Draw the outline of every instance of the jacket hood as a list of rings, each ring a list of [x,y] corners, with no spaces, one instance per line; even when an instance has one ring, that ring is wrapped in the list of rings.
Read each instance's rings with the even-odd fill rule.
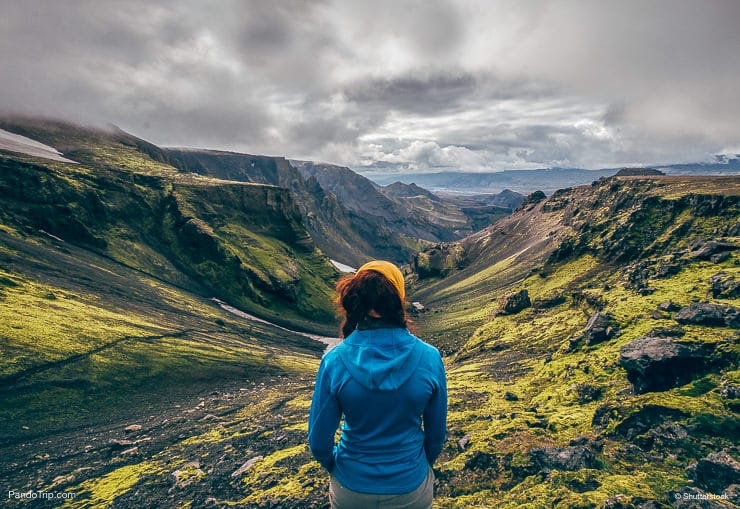
[[[368,389],[388,391],[397,389],[403,385],[414,372],[421,360],[423,352],[419,345],[420,341],[405,329],[399,328],[379,329],[356,330],[345,339],[337,348],[338,355],[352,377],[359,383]]]

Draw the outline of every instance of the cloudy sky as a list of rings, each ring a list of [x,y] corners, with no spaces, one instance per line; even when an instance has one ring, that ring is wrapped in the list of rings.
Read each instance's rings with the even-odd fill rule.
[[[356,168],[364,166],[434,170],[449,168],[478,171],[559,166],[591,168],[708,160],[717,153],[740,153],[740,0],[537,0],[259,0],[0,1],[0,111],[50,115],[84,123],[113,124],[160,145],[213,148],[331,162]]]

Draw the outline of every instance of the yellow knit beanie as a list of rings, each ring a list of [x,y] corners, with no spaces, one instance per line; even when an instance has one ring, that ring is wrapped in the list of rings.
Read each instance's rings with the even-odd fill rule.
[[[387,261],[379,260],[375,260],[367,263],[360,267],[357,271],[358,275],[361,272],[370,270],[380,273],[390,281],[396,289],[400,297],[402,302],[404,302],[405,296],[404,277],[400,270],[393,264]]]

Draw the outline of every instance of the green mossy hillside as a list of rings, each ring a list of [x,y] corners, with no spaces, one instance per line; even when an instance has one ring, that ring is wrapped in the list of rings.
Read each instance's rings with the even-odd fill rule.
[[[25,157],[0,157],[0,221],[7,229],[25,237],[46,236],[85,247],[148,274],[206,296],[217,297],[250,312],[295,328],[317,328],[327,333],[333,328],[334,314],[330,301],[332,285],[337,275],[327,258],[316,248],[304,226],[294,201],[288,191],[275,187],[184,176],[171,166],[168,172],[151,172],[148,164],[164,168],[164,164],[152,160],[145,154],[136,152],[139,161],[128,167],[116,167],[115,157],[106,167],[32,161]],[[123,155],[135,150],[127,145],[114,145]]]
[[[740,262],[733,246],[740,247],[737,226],[740,179],[693,180],[690,188],[683,180],[609,179],[587,187],[563,191],[537,205],[526,207],[482,234],[462,242],[467,259],[447,278],[419,279],[416,296],[428,307],[416,319],[419,334],[440,340],[447,353],[450,400],[449,439],[439,464],[438,507],[494,507],[542,507],[601,507],[618,499],[631,507],[651,501],[670,505],[669,492],[683,492],[694,484],[686,470],[691,463],[723,449],[738,457],[736,438],[740,427],[737,402],[740,350],[738,331],[728,324],[676,323],[676,311],[700,301],[738,309],[740,298],[718,293],[712,282],[718,274],[726,280],[740,279]],[[687,377],[667,390],[637,393],[620,362],[620,350],[638,338],[657,335],[672,337],[681,343],[706,346],[707,356],[686,367]],[[615,330],[606,338],[590,342],[586,325],[596,312],[611,318]],[[531,305],[513,314],[502,314],[502,298],[526,289]],[[718,242],[730,251],[711,258],[702,254],[708,240]],[[579,459],[571,466],[551,459],[573,454]],[[535,239],[513,225],[528,225]],[[545,246],[535,254],[529,246]]]

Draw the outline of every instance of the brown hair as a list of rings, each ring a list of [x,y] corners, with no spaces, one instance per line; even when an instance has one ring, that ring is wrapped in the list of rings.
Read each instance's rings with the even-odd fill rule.
[[[342,337],[347,337],[355,329],[358,324],[370,314],[371,310],[376,312],[382,320],[406,329],[409,321],[397,289],[386,277],[379,273],[371,270],[366,270],[339,280],[336,286],[338,295],[335,302],[343,318],[340,330]]]

